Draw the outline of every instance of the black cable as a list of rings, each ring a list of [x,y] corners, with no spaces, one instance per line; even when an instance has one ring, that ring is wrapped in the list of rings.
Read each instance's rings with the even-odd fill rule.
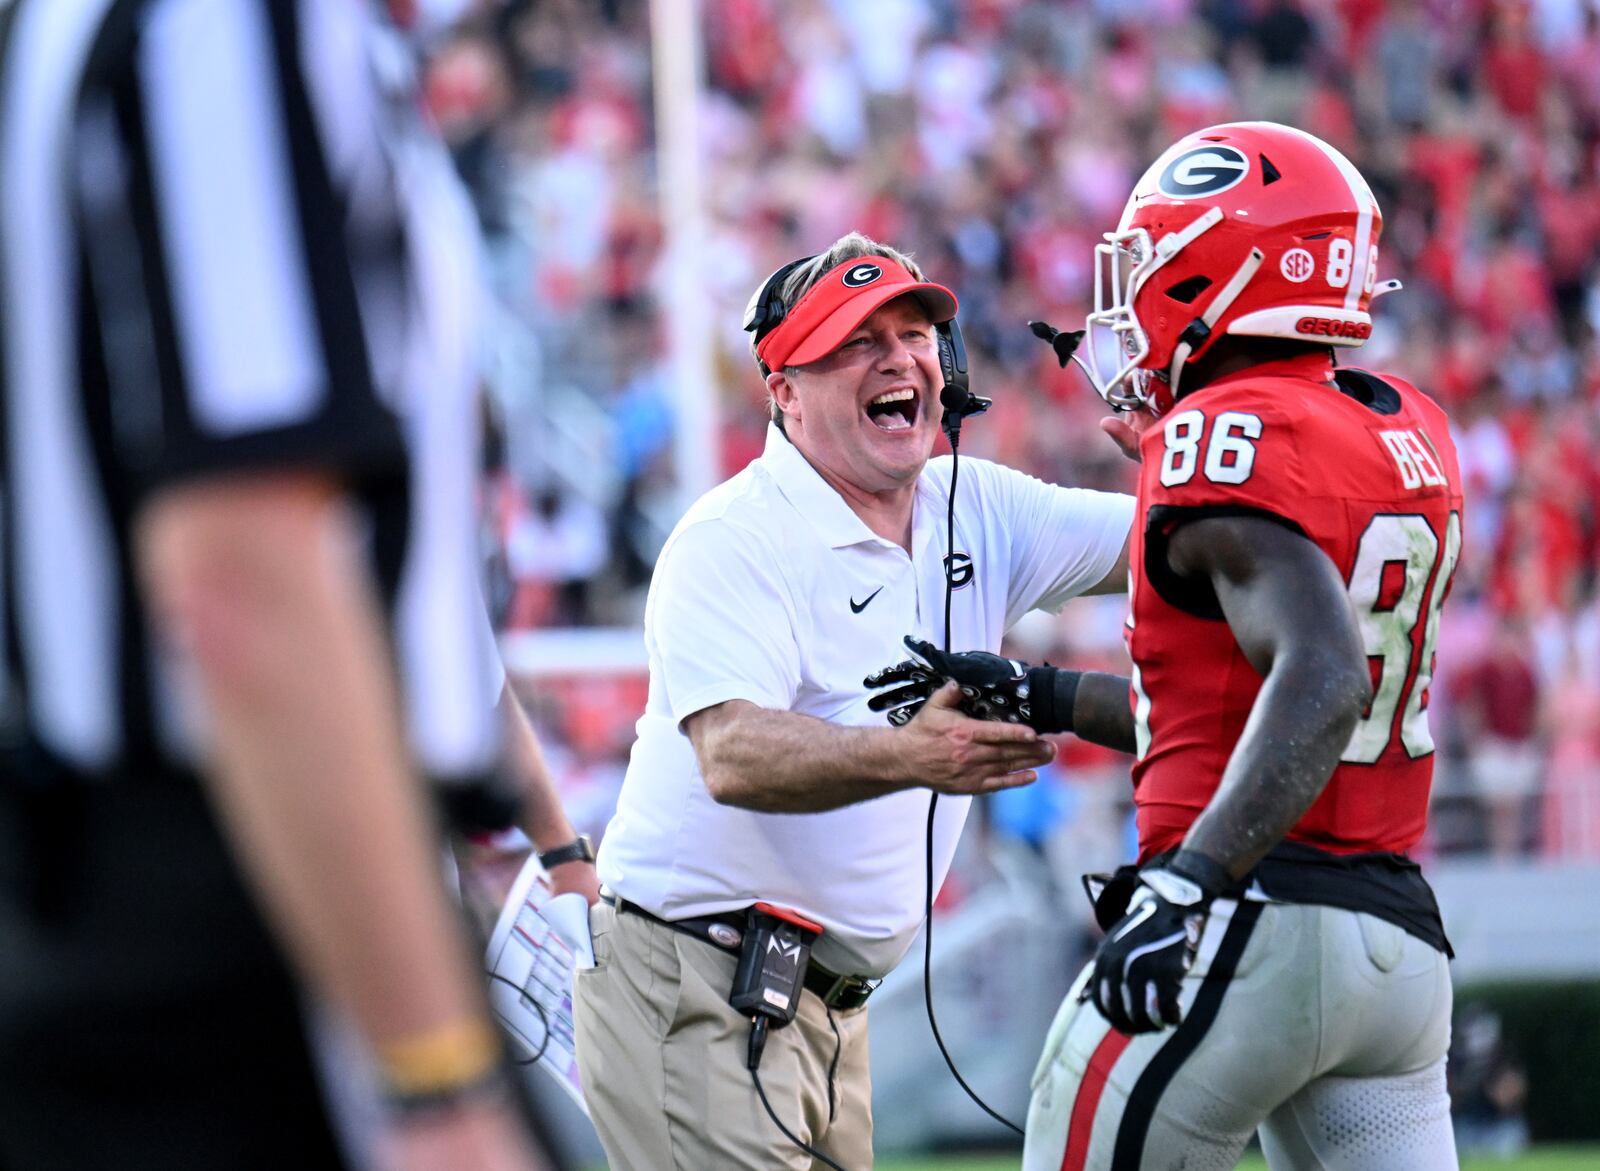
[[[945,596],[943,648],[946,654],[951,653],[954,555],[954,522],[956,491],[959,463],[958,449],[959,445],[960,422],[959,417],[947,432],[952,452],[951,479],[947,496],[947,539],[944,566],[946,582]]]
[[[760,1100],[770,1118],[789,1141],[812,1158],[837,1171],[846,1171],[843,1167],[825,1154],[809,1145],[789,1130],[774,1110],[769,1101],[759,1078],[758,1068],[768,1028],[768,1017],[755,1015],[752,1019],[752,1030],[749,1045],[747,1064]]]
[[[752,1069],[751,1073],[754,1084],[761,1101],[769,1116],[790,1142],[817,1161],[837,1171],[846,1171],[843,1167],[825,1154],[805,1143],[790,1131],[779,1118],[768,1101],[756,1070]]]
[[[833,1010],[830,1006],[827,1010],[827,1018],[836,1043],[835,1052],[829,1070],[828,1079],[829,1121],[830,1125],[835,1121],[836,1109],[835,1083],[839,1063],[842,1056],[842,1038],[833,1015]]]
[[[525,1067],[537,1063],[545,1053],[549,1045],[551,1033],[549,1017],[546,1009],[521,986],[497,973],[489,972],[490,981],[498,981],[516,990],[521,998],[537,1012],[544,1030],[544,1039],[531,1057],[526,1059],[508,1058],[512,1064],[518,1067]]]
[[[931,984],[931,969],[933,890],[933,861],[935,816],[939,794],[935,791],[931,793],[926,829],[925,868],[924,979],[925,1003],[931,1030],[939,1050],[956,1081],[971,1099],[992,1118],[1021,1136],[1024,1130],[995,1111],[973,1090],[960,1073],[942,1038],[934,1008]],[[947,552],[945,563],[944,651],[951,654],[952,630],[951,616],[953,595],[952,574],[953,562],[955,495],[958,471],[959,419],[955,425],[946,431],[952,448],[952,467],[947,509]]]
[[[994,1110],[973,1090],[960,1073],[942,1038],[934,1010],[931,986],[931,969],[933,889],[933,848],[934,814],[939,794],[933,793],[930,800],[926,839],[926,873],[924,973],[925,1004],[931,1030],[939,1050],[952,1074],[966,1094],[988,1115],[1020,1136],[1026,1136],[1023,1129]]]

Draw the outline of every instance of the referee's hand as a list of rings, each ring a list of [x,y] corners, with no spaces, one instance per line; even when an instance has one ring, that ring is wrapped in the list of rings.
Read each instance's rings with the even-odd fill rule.
[[[895,731],[909,767],[925,786],[945,794],[975,794],[1024,785],[1038,779],[1035,769],[1051,761],[1055,754],[1054,745],[1027,726],[974,720],[961,712],[962,693],[956,683],[946,683],[930,697],[916,716]]]

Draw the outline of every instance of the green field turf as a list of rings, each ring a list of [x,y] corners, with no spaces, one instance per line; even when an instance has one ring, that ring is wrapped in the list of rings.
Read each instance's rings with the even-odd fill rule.
[[[1538,1148],[1508,1160],[1468,1158],[1462,1162],[1462,1171],[1596,1171],[1600,1166],[1600,1146],[1562,1146]],[[915,1159],[885,1159],[876,1163],[876,1171],[1016,1171],[1019,1161],[1016,1155],[1009,1156],[947,1157]],[[1257,1155],[1249,1155],[1239,1166],[1239,1171],[1265,1171],[1266,1163]]]

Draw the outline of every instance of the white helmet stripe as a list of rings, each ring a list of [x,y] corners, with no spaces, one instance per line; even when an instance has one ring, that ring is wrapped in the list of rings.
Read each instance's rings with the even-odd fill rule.
[[[1359,214],[1354,245],[1355,261],[1345,297],[1345,309],[1350,310],[1358,309],[1361,297],[1366,285],[1370,260],[1370,241],[1372,221],[1372,205],[1368,204]]]
[[[1354,246],[1353,268],[1345,296],[1345,308],[1351,310],[1357,309],[1368,278],[1372,222],[1377,209],[1376,201],[1369,186],[1358,170],[1339,150],[1317,137],[1295,127],[1282,125],[1276,128],[1295,134],[1316,145],[1334,164],[1346,182],[1359,211]]]

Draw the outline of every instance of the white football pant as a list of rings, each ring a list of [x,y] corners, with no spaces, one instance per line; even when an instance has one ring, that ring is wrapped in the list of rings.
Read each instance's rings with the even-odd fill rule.
[[[1090,975],[1086,968],[1059,1009],[1034,1075],[1023,1171],[1231,1171],[1257,1128],[1271,1171],[1457,1171],[1445,1076],[1452,1003],[1447,957],[1399,927],[1369,914],[1311,905],[1218,900],[1213,906],[1194,966],[1184,982],[1182,1025],[1130,1038],[1112,1029],[1090,1001],[1077,999]]]

